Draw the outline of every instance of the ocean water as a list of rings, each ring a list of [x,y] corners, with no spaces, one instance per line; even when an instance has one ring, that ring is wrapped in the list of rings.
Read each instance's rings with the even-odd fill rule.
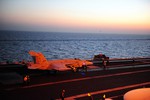
[[[0,62],[8,61],[22,61],[23,59],[28,60],[32,60],[32,59],[28,53],[31,49],[32,50],[43,53],[47,59],[51,60],[54,59],[74,58],[87,59],[91,59],[97,54],[102,53],[111,58],[119,58],[140,57],[150,57],[150,35],[129,35],[105,34],[75,33],[65,33],[45,32],[30,32],[10,31],[0,31]]]

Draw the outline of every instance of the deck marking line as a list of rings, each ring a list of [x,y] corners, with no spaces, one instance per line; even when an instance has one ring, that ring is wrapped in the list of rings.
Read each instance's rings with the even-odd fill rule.
[[[67,80],[59,81],[55,82],[51,82],[39,84],[32,85],[28,86],[20,87],[21,88],[30,88],[37,87],[50,85],[63,83],[72,82],[86,80],[91,79],[102,78],[114,76],[124,75],[137,73],[146,72],[150,71],[150,70],[141,70],[141,71],[127,72],[122,73],[112,74],[107,75],[99,76],[88,77],[75,79]]]
[[[89,93],[92,95],[94,95],[103,93],[116,91],[120,90],[125,89],[136,87],[145,85],[149,85],[150,83],[150,82],[146,82],[144,83],[136,84],[125,86],[115,88],[103,90],[92,92]],[[74,100],[76,98],[86,97],[88,93],[84,93],[84,94],[75,95],[75,96],[66,97],[65,100]],[[59,100],[61,99],[57,99],[55,100]]]

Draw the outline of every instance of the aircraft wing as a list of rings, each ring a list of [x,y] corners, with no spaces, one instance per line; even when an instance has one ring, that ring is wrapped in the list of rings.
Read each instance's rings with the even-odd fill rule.
[[[64,63],[54,63],[50,65],[47,69],[52,70],[62,71],[71,70],[71,69],[67,67]]]
[[[28,69],[34,69],[47,70],[48,68],[48,66],[47,65],[43,65],[31,63],[31,64],[28,65]]]

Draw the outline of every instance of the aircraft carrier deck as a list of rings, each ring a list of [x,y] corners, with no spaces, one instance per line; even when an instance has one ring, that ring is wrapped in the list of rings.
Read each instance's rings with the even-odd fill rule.
[[[65,95],[65,100],[90,100],[91,97],[87,97],[89,92],[94,100],[98,100],[102,99],[102,98],[105,93],[106,97],[106,98],[110,98],[114,100],[123,100],[123,96],[127,91],[138,88],[145,88],[150,87],[150,79],[149,75],[150,71],[150,60],[137,60],[136,62],[132,63],[130,61],[118,62],[115,59],[111,64],[106,67],[109,67],[105,70],[103,70],[100,65],[99,67],[97,64],[90,66],[87,72],[80,71],[76,73],[72,73],[71,71],[64,72],[60,72],[56,74],[52,75],[49,75],[45,73],[39,74],[31,74],[30,79],[30,84],[25,86],[21,84],[5,85],[1,85],[1,89],[0,96],[1,100],[53,100],[60,99],[60,95],[62,90],[64,89],[66,90]]]

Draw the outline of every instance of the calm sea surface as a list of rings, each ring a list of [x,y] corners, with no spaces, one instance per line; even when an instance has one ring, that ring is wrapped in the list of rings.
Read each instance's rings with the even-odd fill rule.
[[[97,34],[87,34],[71,33],[67,33],[41,32],[22,32],[0,31],[0,62],[7,61],[7,60],[12,61],[20,61],[24,59],[27,60],[31,60],[31,58],[29,54],[28,53],[29,50],[32,50],[43,53],[47,59],[55,59],[70,58],[91,59],[92,59],[95,54],[103,53],[110,57],[111,58],[118,58],[139,57],[150,57],[150,35],[127,35]]]

